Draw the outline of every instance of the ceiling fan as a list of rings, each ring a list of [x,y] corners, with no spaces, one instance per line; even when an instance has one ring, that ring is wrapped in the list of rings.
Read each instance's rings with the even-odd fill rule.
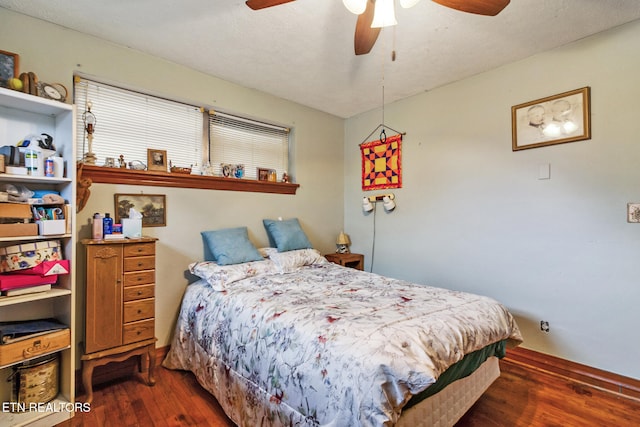
[[[389,25],[395,25],[395,16],[393,20],[392,24],[378,23],[372,27],[376,9],[376,1],[382,6],[383,1],[391,8],[391,12],[393,12],[393,0],[349,0],[343,0],[348,9],[354,13],[358,14],[355,31],[354,41],[355,55],[361,55],[369,53],[377,40],[381,27]],[[494,16],[501,12],[510,2],[510,0],[431,0],[444,6],[465,12],[489,16]],[[254,10],[262,9],[294,1],[296,0],[246,0],[247,6]],[[420,0],[401,0],[400,3],[405,7],[410,7],[416,4]],[[347,3],[354,4],[358,5],[353,10]]]

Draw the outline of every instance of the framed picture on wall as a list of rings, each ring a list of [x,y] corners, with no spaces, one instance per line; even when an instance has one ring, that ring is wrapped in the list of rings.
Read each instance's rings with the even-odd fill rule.
[[[590,139],[591,135],[590,120],[590,87],[586,87],[512,106],[512,150],[515,151]]]
[[[19,71],[19,55],[14,53],[9,52],[0,50],[0,87],[8,87],[8,83],[9,79],[18,77]]]
[[[132,208],[142,214],[142,227],[149,227],[166,226],[166,195],[154,194],[114,194],[115,210],[115,223],[121,223],[122,218],[129,218],[130,209]]]

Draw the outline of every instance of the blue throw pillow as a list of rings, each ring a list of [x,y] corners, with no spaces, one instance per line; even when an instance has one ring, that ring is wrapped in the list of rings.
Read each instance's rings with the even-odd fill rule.
[[[259,261],[264,259],[258,250],[249,239],[246,227],[239,227],[225,229],[201,232],[206,247],[216,263],[220,265],[229,265],[252,261]],[[207,255],[205,255],[205,260],[211,260]]]
[[[268,235],[271,246],[277,247],[278,252],[282,252],[300,249],[308,249],[313,247],[302,229],[297,218],[292,219],[284,220],[274,220],[264,219],[263,223]]]

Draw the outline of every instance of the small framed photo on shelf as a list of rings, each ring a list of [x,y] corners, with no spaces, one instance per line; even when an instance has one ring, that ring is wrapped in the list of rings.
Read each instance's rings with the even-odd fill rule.
[[[168,169],[167,154],[166,150],[147,149],[147,160],[148,164],[147,169],[151,171],[160,171],[167,172]]]
[[[512,111],[512,151],[521,150],[565,143],[591,139],[590,117],[590,87],[586,87],[513,106]]]
[[[17,78],[19,73],[19,55],[14,53],[9,52],[0,50],[0,87],[9,87],[9,80],[13,78]]]
[[[273,176],[275,176],[276,172],[274,169],[264,168],[257,168],[257,179],[260,181],[271,181]]]

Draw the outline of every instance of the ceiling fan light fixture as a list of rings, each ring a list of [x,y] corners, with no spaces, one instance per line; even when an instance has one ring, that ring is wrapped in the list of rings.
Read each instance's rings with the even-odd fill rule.
[[[400,0],[400,3],[401,7],[406,8],[410,8],[416,5],[420,0]]]
[[[395,15],[394,0],[377,0],[375,3],[374,15],[372,23],[370,28],[381,28],[389,26],[397,25],[397,21]]]
[[[343,0],[343,3],[346,8],[352,13],[358,15],[362,14],[365,11],[367,3],[368,0]]]

